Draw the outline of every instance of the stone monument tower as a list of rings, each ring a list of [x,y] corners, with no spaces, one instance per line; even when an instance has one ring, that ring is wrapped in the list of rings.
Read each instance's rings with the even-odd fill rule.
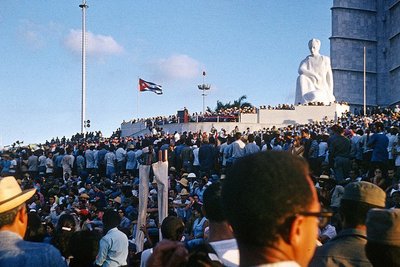
[[[351,104],[363,105],[364,58],[364,47],[366,47],[366,105],[377,105],[386,106],[400,102],[400,0],[333,0],[332,15],[332,24],[331,49],[330,53],[334,84],[334,93],[338,101],[345,101]]]

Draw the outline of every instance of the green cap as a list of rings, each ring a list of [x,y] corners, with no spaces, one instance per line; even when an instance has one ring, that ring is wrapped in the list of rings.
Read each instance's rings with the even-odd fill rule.
[[[367,231],[367,240],[382,244],[396,246],[400,246],[400,209],[372,209],[368,212],[366,221]]]
[[[342,199],[346,200],[350,200],[354,201],[367,203],[379,207],[385,207],[386,193],[379,187],[374,184],[364,181],[356,182],[348,184],[345,188],[344,193]]]

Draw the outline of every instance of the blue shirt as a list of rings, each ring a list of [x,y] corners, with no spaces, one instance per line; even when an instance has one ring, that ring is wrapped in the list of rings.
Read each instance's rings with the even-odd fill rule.
[[[132,170],[137,168],[137,165],[136,152],[132,150],[130,150],[127,152],[127,156],[126,169],[128,170]]]
[[[216,152],[215,147],[209,144],[202,144],[199,149],[199,160],[200,166],[202,171],[209,171],[214,169],[215,158],[216,156]]]
[[[253,142],[246,144],[245,149],[244,147],[245,155],[248,155],[256,153],[260,151],[260,148],[257,144]]]
[[[94,150],[89,149],[87,150],[86,150],[84,155],[86,159],[86,168],[91,169],[95,168],[96,167],[96,163],[95,152]]]
[[[95,264],[105,267],[116,267],[120,266],[127,265],[128,247],[128,240],[127,236],[116,228],[113,228],[107,232],[107,233],[100,241],[98,255],[97,253]]]
[[[374,134],[369,138],[368,147],[374,148],[373,149],[372,156],[370,161],[383,162],[388,160],[388,153],[387,149],[389,142],[389,140],[387,136],[382,132]]]
[[[42,243],[25,241],[17,234],[13,232],[9,231],[0,231],[0,266],[19,266],[17,267],[32,266],[45,267],[60,266],[62,267],[67,265],[65,261],[62,257],[59,251],[53,246],[48,244]]]
[[[64,156],[65,155],[59,155],[55,157],[54,161],[54,165],[57,167],[62,167],[62,160]]]

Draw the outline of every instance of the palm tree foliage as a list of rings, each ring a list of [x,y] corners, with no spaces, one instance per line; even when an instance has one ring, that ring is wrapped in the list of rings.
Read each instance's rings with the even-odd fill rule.
[[[224,103],[218,100],[217,103],[217,107],[216,105],[215,111],[218,111],[223,109],[236,108],[252,107],[254,106],[250,103],[245,101],[247,98],[247,96],[245,94],[238,98],[238,99],[233,101],[233,103],[230,102]]]

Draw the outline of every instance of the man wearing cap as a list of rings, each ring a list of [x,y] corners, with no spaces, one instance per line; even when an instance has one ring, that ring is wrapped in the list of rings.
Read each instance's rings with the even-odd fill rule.
[[[366,254],[373,266],[400,266],[400,209],[371,209],[368,213],[366,222],[367,230],[367,235]]]
[[[0,266],[67,266],[59,251],[54,247],[48,244],[42,243],[24,241],[23,238],[27,229],[28,219],[25,202],[33,196],[36,190],[30,189],[22,191],[14,177],[9,176],[0,179]]]
[[[385,207],[386,194],[381,188],[371,183],[362,181],[351,183],[346,186],[342,197],[339,211],[343,219],[343,230],[335,237],[321,247],[317,248],[316,252],[309,266],[371,266],[364,249],[367,242],[366,235],[366,227],[365,222],[368,211],[373,208],[381,208]]]

